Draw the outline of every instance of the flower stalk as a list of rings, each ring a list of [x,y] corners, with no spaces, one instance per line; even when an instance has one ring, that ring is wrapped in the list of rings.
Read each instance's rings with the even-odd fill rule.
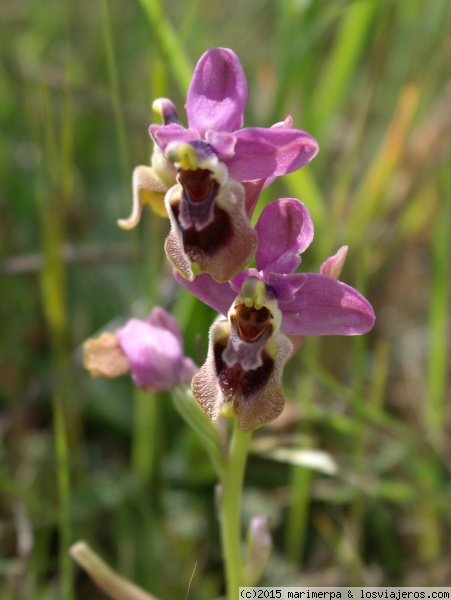
[[[239,587],[244,585],[245,573],[243,565],[241,543],[241,502],[245,469],[251,437],[251,433],[243,431],[238,428],[238,422],[235,418],[234,426],[227,463],[221,479],[220,516],[221,536],[226,579],[227,596],[230,600],[235,597]]]

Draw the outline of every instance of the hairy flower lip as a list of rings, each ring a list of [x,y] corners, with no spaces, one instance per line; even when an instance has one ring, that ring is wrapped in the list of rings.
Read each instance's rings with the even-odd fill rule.
[[[254,256],[257,248],[257,237],[246,214],[246,198],[244,186],[231,179],[227,179],[225,184],[218,186],[216,195],[211,203],[191,203],[186,199],[181,185],[174,186],[166,195],[165,204],[171,224],[171,230],[165,242],[165,252],[170,261],[184,279],[192,281],[202,273],[209,273],[215,281],[229,281]]]
[[[207,360],[192,380],[192,389],[198,403],[208,418],[215,422],[222,416],[237,418],[238,428],[244,431],[251,431],[276,418],[283,409],[285,401],[281,384],[283,367],[293,349],[291,341],[276,328],[265,328],[261,337],[254,342],[249,342],[241,339],[236,331],[233,308],[228,320],[222,319],[215,322],[210,329]]]

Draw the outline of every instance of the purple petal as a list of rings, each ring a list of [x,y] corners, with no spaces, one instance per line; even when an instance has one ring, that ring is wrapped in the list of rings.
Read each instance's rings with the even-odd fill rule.
[[[166,390],[171,388],[179,382],[183,356],[182,350],[179,340],[169,331],[154,326],[147,322],[136,319],[130,319],[124,328],[118,330],[117,335],[122,349],[127,357],[134,382],[137,386],[150,391],[157,390]]]
[[[182,350],[183,348],[183,340],[181,331],[179,326],[174,316],[169,313],[161,307],[157,306],[158,307],[154,307],[151,313],[147,319],[147,322],[155,327],[168,330],[175,336],[179,343]]]
[[[269,204],[262,211],[255,228],[257,232],[259,243],[256,259],[257,268],[266,272],[283,273],[293,273],[301,262],[300,255],[310,244],[313,239],[313,223],[308,210],[301,201],[290,198],[283,198]]]
[[[293,120],[292,116],[288,114],[284,121],[278,122],[272,125],[271,128],[288,129],[292,128]]]
[[[236,296],[236,292],[230,287],[229,283],[219,283],[215,281],[207,274],[198,275],[192,282],[182,277],[174,268],[173,274],[178,283],[187,289],[203,302],[211,307],[218,312],[226,315]]]
[[[329,335],[356,335],[368,332],[374,326],[375,316],[371,304],[357,291],[351,287],[330,277],[318,274],[306,274],[306,280],[296,295],[296,299],[292,303],[285,305],[279,304],[283,314],[283,319],[281,328],[286,334],[300,336]]]
[[[236,294],[240,294],[244,281],[250,277],[255,277],[265,282],[271,289],[282,310],[285,302],[285,304],[293,302],[298,291],[303,285],[307,278],[306,274],[301,273],[287,274],[270,272],[265,274],[253,268],[249,268],[242,271],[230,281],[230,285]]]
[[[232,132],[243,126],[243,114],[247,99],[248,90],[246,77],[239,59],[232,50],[225,48],[213,48],[204,53],[197,64],[188,90],[186,106],[189,127],[198,131],[203,138],[208,130],[228,132]]]
[[[330,257],[321,265],[320,270],[320,274],[325,275],[338,279],[344,266],[348,250],[348,246],[342,246],[337,252],[336,254]]]
[[[305,282],[307,278],[306,274],[300,273],[289,274],[277,273],[269,273],[264,276],[265,283],[273,290],[275,298],[278,300],[281,310],[283,310],[284,303],[292,303],[298,292]]]
[[[153,102],[152,106],[153,110],[160,114],[162,118],[164,125],[168,125],[172,123],[175,123],[181,126],[181,124],[178,119],[176,108],[172,101],[166,98],[158,98]]]
[[[213,149],[218,156],[222,159],[230,158],[234,155],[234,151],[236,142],[236,138],[234,134],[221,132],[209,131],[206,134],[206,141]]]
[[[156,144],[164,151],[169,143],[176,141],[179,142],[191,142],[200,138],[198,132],[190,129],[186,129],[178,124],[173,123],[168,125],[160,125],[154,124],[149,127],[149,131]]]
[[[246,199],[246,212],[249,218],[251,218],[256,206],[262,190],[267,180],[261,179],[242,183],[245,189]]]
[[[316,140],[306,132],[295,129],[287,129],[279,127],[271,128],[246,128],[235,132],[237,140],[235,148],[235,154],[232,158],[225,161],[229,169],[231,176],[240,181],[249,181],[257,179],[279,176],[297,170],[311,161],[319,150]]]
[[[292,128],[293,120],[291,116],[292,115],[287,115],[287,116],[284,121],[280,122],[278,122],[272,125],[271,128],[277,128],[288,129]],[[275,177],[270,177],[264,181],[264,189],[265,189],[277,178]]]

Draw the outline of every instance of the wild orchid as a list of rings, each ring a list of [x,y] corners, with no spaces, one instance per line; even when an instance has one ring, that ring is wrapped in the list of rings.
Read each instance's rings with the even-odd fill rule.
[[[343,264],[345,253],[343,249],[325,262],[320,273],[295,273],[301,261],[300,255],[313,241],[313,225],[309,212],[303,203],[290,197],[269,203],[262,212],[256,226],[259,244],[256,256],[256,268],[245,269],[228,283],[219,284],[205,274],[188,283],[175,271],[176,279],[202,300],[227,317],[214,324],[210,330],[209,353],[205,364],[193,380],[193,392],[208,418],[217,421],[221,415],[235,415],[238,419],[239,427],[245,431],[251,430],[275,418],[282,410],[284,401],[280,386],[283,367],[293,347],[288,337],[298,345],[301,337],[319,335],[356,335],[365,333],[372,328],[375,318],[371,305],[358,291],[334,278]]]
[[[277,177],[305,166],[318,152],[318,144],[308,133],[292,128],[291,116],[269,128],[243,127],[248,84],[241,64],[233,51],[222,47],[208,50],[198,61],[188,91],[186,106],[188,128],[180,123],[174,103],[164,98],[153,103],[164,124],[149,126],[154,145],[151,167],[138,166],[133,173],[133,210],[129,218],[120,222],[121,227],[132,228],[139,222],[142,205],[149,202],[161,214],[163,201],[172,226],[165,243],[166,254],[173,267],[176,280],[221,315],[210,328],[207,358],[200,370],[184,353],[181,331],[174,318],[162,308],[155,308],[147,320],[130,319],[123,328],[85,342],[85,364],[92,374],[114,377],[131,372],[134,384],[147,391],[170,390],[175,408],[197,434],[217,471],[220,487],[217,499],[228,596],[234,598],[240,585],[256,585],[272,550],[267,518],[255,517],[250,524],[246,565],[241,558],[240,497],[251,431],[275,419],[284,409],[283,369],[307,335],[360,335],[372,329],[376,317],[370,303],[355,289],[338,280],[348,251],[345,246],[323,263],[318,274],[298,272],[302,254],[313,241],[314,231],[311,215],[303,203],[293,198],[281,198],[265,206],[254,229],[249,222],[263,187]],[[117,598],[148,598],[109,571],[96,557],[87,556],[85,545],[75,548],[74,555],[100,584]],[[224,417],[234,417],[235,425],[230,441]],[[255,267],[248,266],[255,257]]]
[[[157,145],[170,163],[176,163],[166,152],[182,142],[192,144],[194,148],[208,146],[211,150],[227,168],[230,177],[242,182],[282,175],[300,168],[309,162],[318,153],[318,145],[312,136],[302,131],[290,128],[291,118],[286,122],[286,126],[277,126],[270,128],[251,127],[243,128],[245,107],[247,102],[248,90],[246,77],[239,59],[232,50],[225,48],[214,48],[205,52],[197,64],[188,91],[186,105],[188,128],[186,129],[180,124],[175,107],[166,99],[157,102],[164,120],[164,125],[151,125],[149,130]]]
[[[134,194],[133,211],[129,219],[120,221],[121,227],[132,228],[139,220],[142,202],[151,202],[155,195],[162,195],[166,189],[165,206],[171,221],[171,230],[165,245],[167,257],[184,278],[192,281],[197,274],[207,272],[218,282],[228,281],[251,259],[256,249],[256,238],[248,221],[256,202],[251,186],[243,187],[242,183],[260,181],[262,186],[265,181],[301,168],[317,154],[318,146],[313,137],[303,131],[291,128],[292,121],[290,117],[270,128],[253,127],[243,128],[244,113],[248,92],[246,76],[238,58],[231,49],[215,48],[205,52],[198,62],[188,91],[186,105],[188,128],[184,128],[180,122],[174,105],[169,99],[160,99],[154,102],[154,108],[162,115],[163,125],[152,124],[149,129],[155,144],[152,168],[140,167],[135,171],[133,182]],[[168,190],[171,180],[176,185]]]
[[[282,316],[271,291],[264,282],[255,277],[248,277],[228,313],[228,318],[217,320],[211,327],[209,337],[209,348],[207,360],[192,382],[193,393],[205,414],[210,420],[217,422],[221,416],[236,416],[239,429],[243,431],[250,431],[275,418],[284,409],[284,396],[281,383],[284,364],[293,350],[293,346],[288,337],[279,331]]]

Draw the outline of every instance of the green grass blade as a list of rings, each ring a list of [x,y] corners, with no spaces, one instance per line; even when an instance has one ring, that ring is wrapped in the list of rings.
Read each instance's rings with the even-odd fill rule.
[[[432,258],[432,278],[431,299],[429,319],[429,346],[427,382],[429,399],[426,405],[426,420],[429,432],[429,439],[433,446],[441,453],[445,439],[445,407],[448,364],[447,337],[445,333],[448,329],[448,307],[450,272],[450,258],[451,246],[449,240],[449,234],[451,226],[451,205],[449,196],[437,211],[433,234],[430,242]]]
[[[343,11],[335,42],[330,52],[328,61],[323,69],[322,74],[313,98],[313,122],[316,130],[320,130],[333,114],[341,108],[351,81],[355,74],[357,65],[367,40],[367,34],[378,8],[379,3],[373,0],[349,3]]]
[[[183,49],[181,40],[172,24],[165,18],[160,0],[139,0],[140,3],[148,19],[167,64],[172,72],[182,95],[185,96],[192,76],[193,68]]]
[[[108,0],[101,0],[102,6],[102,18],[104,42],[105,51],[110,87],[111,97],[113,105],[116,129],[118,138],[120,157],[120,165],[124,190],[129,191],[131,176],[131,170],[130,157],[122,102],[117,64],[115,56],[109,5]]]

